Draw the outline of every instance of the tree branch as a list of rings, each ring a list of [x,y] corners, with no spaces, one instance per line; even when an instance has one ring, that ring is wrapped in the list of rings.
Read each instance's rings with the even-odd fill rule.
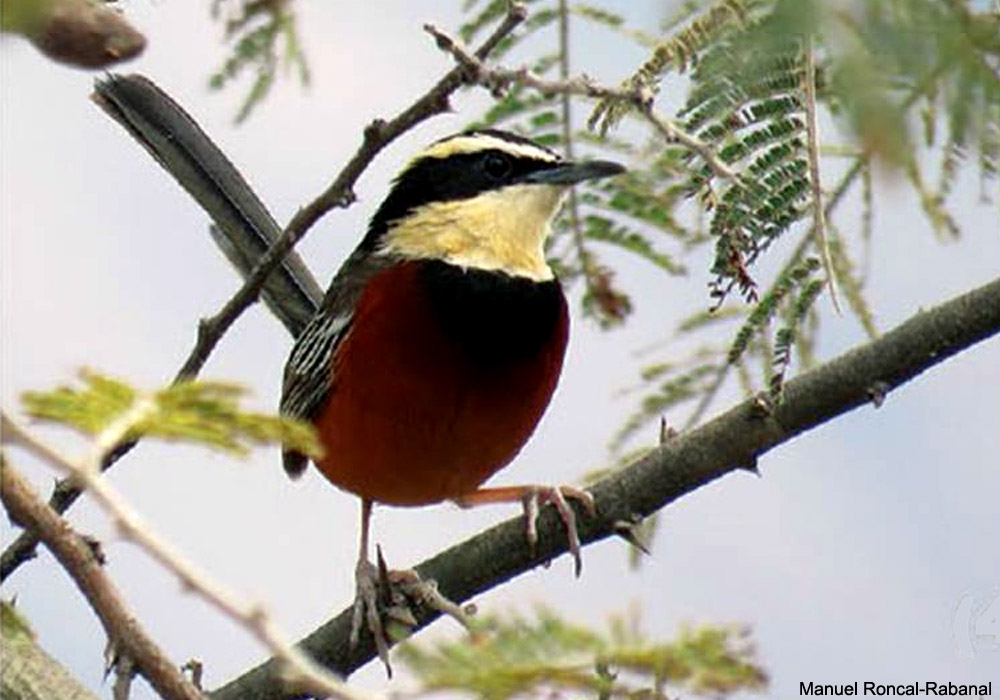
[[[105,572],[91,546],[35,494],[28,482],[4,457],[0,477],[0,497],[12,520],[22,526],[36,532],[77,585],[98,617],[112,645],[135,663],[156,691],[169,700],[198,700],[203,697],[148,635],[128,608],[117,588]]]
[[[599,517],[589,518],[578,512],[581,540],[588,544],[621,532],[630,523],[650,515],[688,493],[736,469],[755,469],[759,457],[790,439],[867,403],[879,406],[889,392],[951,356],[1000,332],[1000,278],[928,311],[922,311],[883,336],[805,373],[786,384],[784,400],[774,408],[761,399],[747,400],[698,428],[670,439],[627,468],[599,482],[592,489]],[[523,521],[516,517],[485,531],[415,567],[423,578],[436,580],[442,594],[460,603],[566,552],[565,534],[553,509],[546,509],[539,521],[540,542],[535,554],[524,544]],[[373,659],[374,647],[368,635],[354,652],[348,646],[351,611],[350,607],[300,641],[301,648],[322,664],[345,675]],[[277,680],[275,662],[268,661],[210,694],[214,700],[283,700],[288,697]],[[420,627],[430,623],[437,615],[428,612],[419,616]]]
[[[199,323],[196,342],[174,380],[192,379],[197,376],[215,347],[237,318],[260,296],[268,278],[282,262],[286,256],[320,218],[334,208],[347,206],[354,201],[353,185],[380,151],[397,138],[427,119],[450,109],[449,97],[465,84],[462,67],[456,66],[413,103],[389,121],[375,119],[365,129],[361,145],[330,185],[313,201],[298,211],[283,231],[259,258],[241,287],[217,313]],[[32,531],[26,529],[7,547],[0,558],[0,582],[24,563],[34,557],[38,539]],[[475,52],[476,58],[483,59],[526,18],[528,12],[520,2],[510,2],[503,20]],[[194,153],[181,170],[175,170],[169,162],[159,160],[175,177],[192,179],[182,183],[190,192],[189,181],[205,177],[205,152]],[[64,513],[81,494],[73,483],[64,480],[58,483],[48,502],[57,513]],[[253,230],[265,231],[269,228],[266,211],[261,208],[266,216],[261,216],[256,209],[241,211],[250,224],[246,235],[253,236]],[[134,442],[127,442],[117,447],[109,456],[105,464],[105,470],[132,449]],[[118,120],[117,105],[100,104]],[[153,146],[141,139],[133,127],[125,125],[152,152]],[[227,166],[235,173],[235,169],[226,161],[215,165],[223,168]],[[232,222],[215,220],[220,227]],[[216,212],[206,207],[214,220]],[[160,137],[170,140],[170,135],[161,133]]]
[[[487,88],[495,95],[502,94],[510,84],[520,84],[548,96],[561,94],[622,101],[632,105],[645,120],[667,141],[680,143],[701,157],[717,176],[726,179],[738,180],[738,174],[717,156],[714,150],[696,135],[688,132],[673,120],[653,109],[653,93],[647,88],[630,89],[601,86],[586,76],[553,81],[547,80],[525,67],[514,69],[486,66],[478,53],[473,55],[460,41],[432,24],[425,24],[424,29],[434,37],[439,47],[451,55],[462,69],[466,82]]]

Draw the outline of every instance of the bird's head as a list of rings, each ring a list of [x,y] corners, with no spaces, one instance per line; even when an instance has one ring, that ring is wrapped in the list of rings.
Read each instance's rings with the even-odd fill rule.
[[[611,176],[625,171],[621,165],[607,161],[568,162],[553,151],[520,136],[496,130],[483,130],[462,133],[437,141],[417,155],[395,179],[391,191],[374,216],[363,245],[376,254],[390,255],[405,259],[438,259],[461,267],[500,272],[540,281],[552,279],[553,273],[545,261],[544,243],[569,187],[582,181]]]

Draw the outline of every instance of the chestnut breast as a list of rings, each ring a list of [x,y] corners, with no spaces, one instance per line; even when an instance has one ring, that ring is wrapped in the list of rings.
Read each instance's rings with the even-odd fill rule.
[[[535,281],[498,272],[460,268],[438,260],[412,260],[393,265],[370,280],[359,300],[348,332],[337,348],[333,360],[333,386],[326,404],[316,416],[316,425],[327,454],[317,464],[326,477],[337,486],[374,501],[398,505],[420,505],[455,498],[472,491],[513,459],[533,432],[552,395],[560,373],[568,336],[568,310],[557,280]]]

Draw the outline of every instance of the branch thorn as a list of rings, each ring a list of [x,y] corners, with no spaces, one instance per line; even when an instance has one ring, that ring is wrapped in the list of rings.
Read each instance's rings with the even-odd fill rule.
[[[761,392],[753,397],[751,405],[751,417],[755,419],[762,419],[772,417],[775,406],[773,399],[768,393]]]
[[[875,408],[880,408],[883,404],[890,388],[886,382],[879,380],[868,387],[867,392],[869,399]]]
[[[757,456],[753,454],[746,463],[738,465],[737,468],[750,473],[757,477],[761,477],[762,475],[759,469],[758,460]]]
[[[648,556],[652,554],[646,545],[639,536],[637,531],[642,522],[641,516],[633,514],[631,520],[617,520],[612,525],[612,529],[615,535],[619,537],[638,550]]]
[[[98,565],[103,566],[106,564],[106,559],[101,542],[95,537],[87,535],[81,535],[81,539],[85,543],[92,554],[94,559]]]
[[[661,415],[659,434],[659,446],[663,446],[678,436],[678,431],[668,424],[665,417]]]

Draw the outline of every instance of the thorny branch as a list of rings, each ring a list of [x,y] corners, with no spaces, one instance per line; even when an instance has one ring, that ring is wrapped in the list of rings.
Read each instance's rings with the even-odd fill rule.
[[[955,354],[1000,332],[1000,278],[927,311],[922,311],[883,336],[807,372],[786,384],[784,399],[776,406],[750,398],[704,425],[671,438],[628,467],[604,479],[592,488],[598,515],[592,519],[579,512],[580,540],[588,544],[613,535],[623,536],[621,524],[641,520],[696,489],[736,469],[756,470],[758,459],[772,449],[855,408],[884,400],[887,393]],[[422,579],[437,581],[441,593],[458,604],[567,552],[565,534],[553,509],[545,509],[539,521],[539,546],[534,553],[523,544],[523,519],[514,518],[487,530],[415,567]],[[373,659],[375,651],[370,635],[365,635],[357,649],[349,649],[350,607],[299,642],[302,649],[324,665],[346,675]],[[276,665],[271,660],[210,694],[213,700],[286,700],[290,697],[275,680]],[[419,617],[420,627],[429,624],[438,614],[428,612]]]
[[[713,149],[697,136],[688,132],[668,117],[657,112],[653,107],[653,93],[647,88],[628,89],[601,86],[585,75],[557,81],[546,80],[526,67],[513,69],[487,66],[478,54],[472,54],[459,40],[432,24],[425,24],[424,29],[435,38],[438,46],[452,56],[462,69],[465,82],[482,86],[499,96],[512,84],[519,84],[534,89],[547,96],[563,94],[593,98],[621,100],[631,104],[644,119],[667,141],[680,143],[701,157],[717,176],[725,179],[738,180],[738,174],[717,156]]]
[[[286,255],[306,234],[319,219],[334,208],[349,206],[354,200],[353,186],[377,154],[394,140],[427,119],[450,110],[449,97],[465,84],[462,66],[456,66],[420,97],[389,121],[374,119],[365,130],[361,145],[329,186],[313,201],[298,211],[275,242],[261,258],[242,286],[217,313],[199,323],[196,343],[175,377],[175,381],[195,378],[220,340],[240,315],[258,299],[266,280]],[[510,2],[504,17],[497,27],[475,52],[473,58],[478,61],[484,58],[526,18],[528,12],[520,2]],[[0,581],[33,557],[38,540],[34,533],[25,531],[4,551],[0,563]],[[70,482],[60,481],[50,498],[50,504],[57,513],[66,512],[81,492]],[[128,442],[118,447],[111,454],[103,468],[110,466],[133,447],[134,443]]]
[[[370,700],[368,696],[350,688],[289,643],[261,604],[239,601],[237,596],[213,580],[149,527],[134,508],[103,477],[100,469],[106,449],[115,445],[155,407],[151,402],[141,400],[97,437],[89,454],[83,460],[75,461],[62,455],[37,438],[5,413],[0,413],[0,422],[5,442],[19,446],[60,471],[79,481],[111,519],[123,538],[133,542],[178,579],[185,589],[199,596],[222,613],[242,626],[259,641],[268,647],[281,668],[284,683],[290,688],[340,700]],[[145,634],[127,611],[117,591],[90,553],[89,557],[60,556],[57,547],[89,547],[49,508],[27,490],[36,507],[24,509],[26,482],[5,463],[3,473],[3,501],[9,512],[26,527],[35,529],[74,579],[80,582],[90,579],[99,590],[81,588],[100,617],[112,644],[126,645],[125,655],[136,663],[140,671],[165,697],[195,700],[202,696]],[[133,645],[132,636],[138,633],[142,643]]]

